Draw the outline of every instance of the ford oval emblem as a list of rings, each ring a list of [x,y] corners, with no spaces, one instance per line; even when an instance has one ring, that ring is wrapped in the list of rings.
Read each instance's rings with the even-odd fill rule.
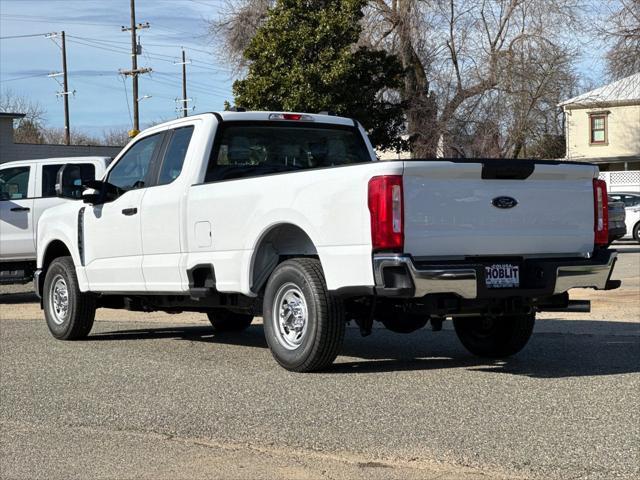
[[[494,207],[502,209],[509,209],[514,207],[518,204],[517,200],[511,197],[507,196],[500,196],[493,199],[491,203]]]

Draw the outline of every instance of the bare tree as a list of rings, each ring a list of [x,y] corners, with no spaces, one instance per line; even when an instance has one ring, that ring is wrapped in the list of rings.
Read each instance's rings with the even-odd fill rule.
[[[604,5],[606,13],[604,20],[596,24],[596,35],[603,38],[609,43],[610,47],[606,55],[607,69],[613,80],[626,77],[640,71],[640,0],[607,0]]]
[[[265,20],[269,9],[275,2],[275,0],[236,0],[227,2],[219,17],[209,21],[209,33],[213,45],[219,57],[230,62],[233,71],[239,73],[246,65],[246,61],[242,55],[258,29]]]
[[[517,126],[529,121],[544,104],[550,85],[561,81],[561,70],[571,64],[567,54],[572,29],[578,24],[579,0],[370,0],[363,23],[365,27],[360,43],[397,54],[405,69],[403,86],[398,93],[406,105],[406,126],[414,157],[429,157],[456,147],[456,140],[461,131],[462,112],[481,112],[496,94],[506,95],[515,88],[518,78],[525,81],[534,68],[526,68],[526,78],[520,74],[528,59],[549,67],[529,81],[522,83],[516,90],[529,89],[518,96],[511,92],[511,107],[518,97],[521,113],[510,119],[516,129],[509,135],[499,119],[495,121],[502,139],[509,138],[510,146],[502,149],[519,154],[523,146],[522,133],[517,133]],[[240,0],[211,28],[221,36],[225,54],[239,67],[243,67],[241,54],[263,19],[271,0]],[[563,53],[554,60],[552,53],[556,51]]]
[[[123,146],[127,144],[130,140],[130,138],[127,129],[110,129],[104,131],[102,136],[101,143],[108,146]]]
[[[20,113],[25,115],[24,118],[16,120],[16,124],[14,130],[14,140],[18,143],[42,143],[42,130],[46,118],[45,111],[42,105],[23,96],[17,94],[11,90],[4,90],[0,95],[0,111],[11,113]]]

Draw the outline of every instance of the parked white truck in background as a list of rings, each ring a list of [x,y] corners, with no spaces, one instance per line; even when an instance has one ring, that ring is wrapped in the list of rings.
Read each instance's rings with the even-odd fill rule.
[[[367,335],[376,319],[395,332],[409,332],[430,323],[438,331],[444,318],[452,318],[460,341],[474,354],[493,357],[512,355],[523,348],[531,335],[537,310],[586,309],[587,304],[569,300],[567,292],[571,287],[616,288],[620,282],[609,280],[617,253],[608,249],[606,184],[598,179],[598,169],[592,165],[551,161],[453,160],[378,161],[362,127],[354,120],[326,115],[258,112],[224,112],[198,115],[159,125],[142,132],[113,162],[102,181],[85,182],[84,203],[72,203],[45,211],[38,227],[38,269],[35,279],[49,329],[58,339],[79,339],[89,335],[97,307],[166,312],[197,311],[206,313],[217,331],[243,330],[256,315],[263,315],[266,339],[275,359],[288,370],[308,371],[326,368],[339,354],[347,320],[354,320]],[[73,184],[76,173],[60,170],[60,184]]]
[[[81,181],[102,177],[111,158],[105,157],[76,157],[74,158],[54,158],[31,160],[12,161],[0,165],[0,284],[15,283],[23,283],[32,280],[36,265],[36,228],[39,218],[46,209],[71,200],[56,196],[55,185],[57,172],[65,163],[74,162],[81,174]]]

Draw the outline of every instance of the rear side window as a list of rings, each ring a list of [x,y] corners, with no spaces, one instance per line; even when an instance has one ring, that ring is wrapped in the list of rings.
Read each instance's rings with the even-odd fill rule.
[[[626,207],[632,207],[639,206],[640,204],[640,196],[626,195],[625,195],[623,199],[624,203]]]
[[[151,162],[164,137],[164,132],[143,138],[135,143],[118,161],[109,173],[107,181],[112,184],[124,190],[129,190],[137,188],[144,188]]]
[[[193,132],[194,127],[190,126],[173,130],[159,173],[158,184],[161,185],[170,183],[180,175],[183,166],[187,151]]]
[[[44,165],[42,169],[42,186],[41,197],[52,197],[56,196],[55,187],[58,171],[64,164],[57,164],[55,165]],[[90,180],[95,178],[95,168],[93,164],[86,163],[88,164],[75,164],[79,166],[81,178],[77,180],[81,185],[86,180]]]
[[[268,122],[270,123],[239,123],[223,125],[210,160],[205,181],[213,181],[262,175],[282,172],[353,164],[372,161],[360,132],[356,128],[327,125],[315,125]]]
[[[16,200],[28,198],[28,187],[30,168],[31,167],[26,166],[22,167],[16,167],[0,170],[0,200]]]

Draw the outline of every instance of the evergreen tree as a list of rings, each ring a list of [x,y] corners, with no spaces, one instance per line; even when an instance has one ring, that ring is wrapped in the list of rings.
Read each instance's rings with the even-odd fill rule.
[[[392,90],[400,87],[402,68],[398,59],[393,55],[357,45],[362,29],[360,22],[366,0],[278,0],[244,53],[250,65],[246,79],[235,81],[233,88],[236,104],[249,109],[260,110],[307,112],[331,111],[339,115],[357,119],[369,133],[372,143],[381,148],[402,148],[404,144],[399,136],[403,125],[402,105],[394,97]]]

